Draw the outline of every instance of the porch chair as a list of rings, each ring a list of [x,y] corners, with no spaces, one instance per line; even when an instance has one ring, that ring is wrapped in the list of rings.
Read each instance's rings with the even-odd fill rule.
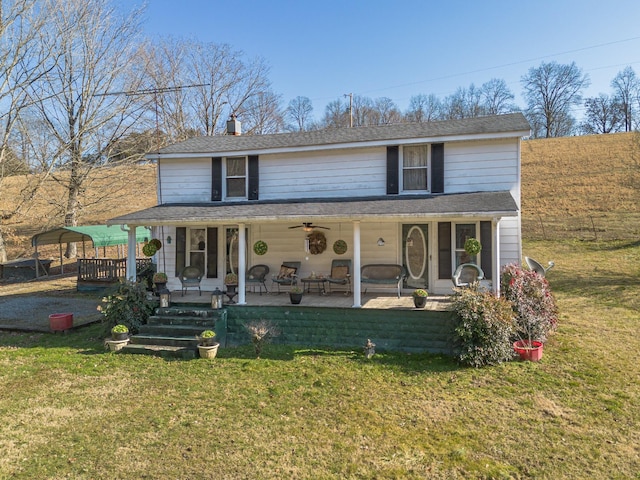
[[[273,283],[277,284],[278,294],[281,293],[280,286],[292,286],[297,285],[298,272],[301,267],[301,262],[291,261],[282,262],[278,275],[272,275],[272,285]]]
[[[465,287],[469,287],[477,281],[484,279],[484,273],[478,265],[469,263],[458,265],[452,277],[452,282],[456,288]]]
[[[255,288],[257,285],[259,288],[259,294],[262,295],[262,288],[264,287],[266,294],[268,291],[265,282],[270,269],[267,265],[262,264],[258,264],[251,267],[248,271],[246,277],[246,281],[247,287],[251,287]]]
[[[525,257],[525,262],[530,270],[534,271],[543,277],[545,276],[547,271],[554,267],[554,262],[549,260],[548,264],[549,266],[545,268],[545,267],[535,260],[529,257]]]
[[[203,275],[198,267],[194,266],[187,266],[181,271],[179,278],[183,287],[181,292],[183,297],[188,288],[193,287],[197,287],[200,295],[201,295],[201,290],[200,283]]]
[[[331,274],[325,279],[329,288],[329,294],[332,290],[331,285],[341,285],[346,286],[347,289],[344,295],[349,295],[351,292],[351,259],[333,259],[331,266]]]

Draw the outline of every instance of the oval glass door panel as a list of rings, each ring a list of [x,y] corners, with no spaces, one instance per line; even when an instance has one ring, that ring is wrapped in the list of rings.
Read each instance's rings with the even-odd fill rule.
[[[422,278],[425,272],[427,261],[427,250],[426,239],[423,232],[420,227],[414,226],[410,228],[406,238],[405,251],[405,261],[408,272],[411,278],[416,279]]]

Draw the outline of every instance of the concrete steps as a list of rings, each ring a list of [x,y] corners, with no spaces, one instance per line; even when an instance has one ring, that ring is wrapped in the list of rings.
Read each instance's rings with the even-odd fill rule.
[[[124,353],[153,355],[163,357],[190,359],[198,357],[197,342],[197,336],[204,330],[210,329],[216,331],[216,339],[222,346],[226,346],[227,320],[227,310],[213,310],[209,308],[195,307],[170,307],[168,308],[158,308],[154,315],[150,317],[147,324],[142,326],[138,334],[131,336],[130,341],[120,352]]]

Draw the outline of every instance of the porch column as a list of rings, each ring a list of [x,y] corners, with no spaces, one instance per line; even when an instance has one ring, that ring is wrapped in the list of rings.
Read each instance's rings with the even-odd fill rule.
[[[246,253],[247,249],[246,244],[246,239],[245,224],[241,222],[238,226],[238,270],[237,274],[238,278],[238,305],[245,305],[246,303],[245,278],[246,266]]]
[[[127,280],[134,282],[136,281],[136,226],[130,226],[128,230],[128,243],[127,245],[128,249],[126,267],[126,276]],[[124,230],[126,230],[124,227],[120,227]]]
[[[500,296],[500,266],[501,262],[500,255],[500,218],[494,218],[492,224],[493,222],[493,253],[492,251],[493,264],[492,269],[494,273],[492,283],[493,281],[493,292],[496,296]]]
[[[361,252],[360,227],[360,221],[354,221],[353,224],[353,308],[361,308],[361,260],[360,256]]]

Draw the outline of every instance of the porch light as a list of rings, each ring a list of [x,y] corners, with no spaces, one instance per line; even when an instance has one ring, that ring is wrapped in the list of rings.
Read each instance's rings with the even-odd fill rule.
[[[211,308],[214,309],[222,309],[223,307],[223,292],[219,290],[220,289],[216,287],[216,289],[212,292],[211,301]]]
[[[381,236],[377,241],[377,245],[379,246],[383,246],[385,245],[385,241]]]
[[[169,290],[165,288],[159,291],[160,307],[163,308],[167,308],[170,306],[171,298],[171,294]]]
[[[171,244],[172,240],[172,238],[169,234],[169,236],[167,236],[166,241],[167,244]]]

